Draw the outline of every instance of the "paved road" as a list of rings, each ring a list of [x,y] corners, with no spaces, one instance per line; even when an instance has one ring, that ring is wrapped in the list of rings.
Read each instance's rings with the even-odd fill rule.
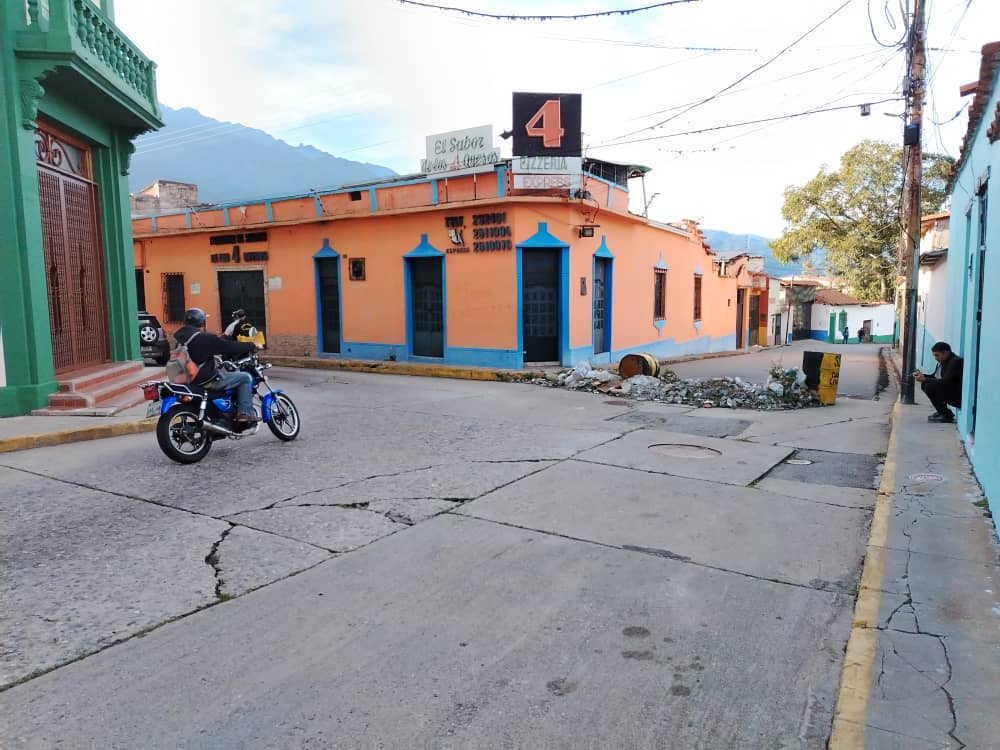
[[[7,748],[165,748],[546,747],[825,748],[886,432],[886,403],[845,399],[834,407],[787,412],[688,409],[535,386],[275,369],[275,378],[299,403],[306,421],[301,439],[284,445],[267,434],[217,445],[202,464],[181,468],[164,459],[151,434],[0,455],[0,562],[3,566],[0,677],[0,746]],[[875,382],[874,347],[866,371]]]
[[[882,345],[872,344],[841,345],[815,341],[798,341],[789,346],[757,351],[749,354],[677,363],[670,367],[681,377],[712,377],[737,376],[756,383],[765,382],[771,367],[776,364],[786,367],[801,367],[803,351],[831,352],[842,355],[838,395],[871,399],[875,394],[876,380],[872,375],[872,363]]]

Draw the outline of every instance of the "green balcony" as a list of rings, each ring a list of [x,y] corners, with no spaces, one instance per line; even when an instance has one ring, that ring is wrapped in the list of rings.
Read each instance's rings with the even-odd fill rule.
[[[39,79],[44,87],[55,86],[64,94],[85,100],[91,109],[97,108],[106,119],[141,131],[161,126],[160,113],[156,95],[155,66],[115,25],[107,10],[108,0],[103,0],[104,9],[90,0],[15,0],[13,6],[23,5],[23,15],[14,19],[16,29],[15,52],[23,77]]]

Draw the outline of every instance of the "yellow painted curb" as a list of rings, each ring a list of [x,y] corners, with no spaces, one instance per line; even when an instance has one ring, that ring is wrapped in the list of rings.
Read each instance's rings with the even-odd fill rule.
[[[860,750],[865,747],[867,709],[871,690],[871,677],[877,649],[878,632],[877,628],[881,585],[885,570],[885,547],[887,539],[891,497],[895,489],[899,438],[897,426],[901,406],[897,400],[891,417],[892,427],[888,450],[873,515],[871,528],[851,630],[847,646],[828,750]]]
[[[383,361],[375,362],[356,360],[274,356],[266,358],[268,362],[276,366],[323,369],[373,373],[490,381],[515,382],[544,377],[544,372],[470,367],[461,367],[445,365]]]
[[[0,438],[0,453],[61,445],[69,443],[149,432],[155,430],[158,418],[152,418],[73,429],[8,438]]]

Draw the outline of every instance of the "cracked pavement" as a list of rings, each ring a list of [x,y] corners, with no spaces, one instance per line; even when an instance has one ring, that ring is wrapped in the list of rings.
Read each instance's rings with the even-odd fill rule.
[[[900,414],[898,456],[884,552],[885,572],[881,585],[876,658],[866,728],[867,747],[905,750],[979,748],[996,747],[1000,735],[996,709],[1000,697],[1000,579],[994,522],[975,504],[982,496],[953,426],[928,424],[925,417],[931,409],[920,393],[917,405],[903,408]]]
[[[773,413],[612,402],[598,395],[518,385],[274,368],[274,379],[296,400],[305,421],[301,438],[285,445],[266,436],[217,444],[204,462],[186,468],[168,462],[150,434],[4,455],[0,467],[5,606],[0,628],[0,743],[5,747],[295,747],[545,745],[824,748],[830,725],[870,520],[890,401],[847,400],[833,408]],[[837,450],[850,442],[851,487],[836,483],[837,462],[819,461],[793,477],[774,469],[797,450]],[[885,594],[899,597],[884,615],[895,629],[923,593],[893,585]],[[886,657],[887,673],[911,658],[902,640]],[[649,448],[665,443],[696,453],[673,457]],[[862,376],[874,382],[878,368],[872,355]],[[921,611],[920,627],[941,633]],[[948,643],[955,672],[963,665]]]

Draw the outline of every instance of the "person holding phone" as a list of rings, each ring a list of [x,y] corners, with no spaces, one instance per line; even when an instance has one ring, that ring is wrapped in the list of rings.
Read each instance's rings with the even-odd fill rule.
[[[939,341],[932,346],[932,353],[938,364],[933,375],[926,375],[918,370],[913,373],[914,380],[921,383],[921,388],[935,408],[935,413],[928,417],[928,422],[954,423],[954,413],[947,407],[961,408],[963,377],[963,359],[953,353],[949,343]]]

